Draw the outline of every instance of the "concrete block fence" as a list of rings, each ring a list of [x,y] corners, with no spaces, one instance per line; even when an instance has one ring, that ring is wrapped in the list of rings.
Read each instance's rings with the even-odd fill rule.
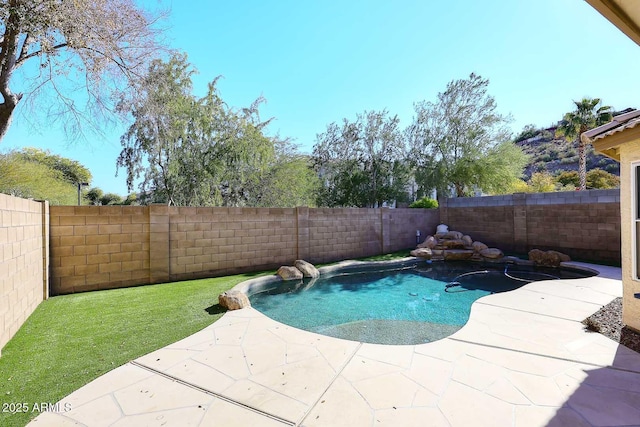
[[[281,265],[291,265],[295,259],[305,259],[314,264],[387,253],[415,246],[415,230],[434,230],[439,220],[439,212],[419,209],[312,209],[304,207],[294,208],[232,208],[170,207],[162,205],[146,206],[79,206],[51,207],[50,219],[51,245],[51,294],[60,294],[216,276],[277,268]]]
[[[0,351],[13,336],[28,317],[48,295],[49,243],[48,239],[49,217],[49,206],[47,202],[37,202],[0,194]]]
[[[32,201],[0,194],[0,350],[39,304],[50,295],[132,286],[271,269],[303,258],[315,264],[386,253],[415,247],[417,229],[423,238],[442,223],[488,244],[505,250],[524,253],[533,248],[561,250],[573,257],[596,262],[620,263],[620,206],[618,189],[597,191],[514,195],[476,198],[455,198],[443,200],[438,210],[390,209],[232,208],[168,207],[163,205],[141,206],[49,206],[47,202]]]
[[[546,250],[554,249],[566,253],[572,257],[595,262],[620,263],[621,255],[620,214],[620,202],[619,189],[564,192],[526,194],[522,193],[510,195],[474,198],[451,198],[443,201],[440,205],[440,218],[442,222],[448,224],[450,228],[469,234],[474,239],[504,250],[525,253],[534,248]]]

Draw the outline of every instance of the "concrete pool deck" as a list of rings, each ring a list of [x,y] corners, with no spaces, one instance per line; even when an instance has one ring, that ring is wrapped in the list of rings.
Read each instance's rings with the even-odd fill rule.
[[[225,313],[221,319],[196,334],[137,359],[102,376],[64,398],[58,407],[69,411],[43,413],[28,425],[35,426],[331,426],[604,426],[640,425],[640,355],[597,333],[586,332],[580,322],[623,292],[619,268],[573,263],[599,270],[600,276],[582,279],[535,282],[513,291],[486,296],[474,303],[469,322],[459,331],[444,339],[427,344],[395,346],[359,343],[319,335],[283,325],[250,308]]]

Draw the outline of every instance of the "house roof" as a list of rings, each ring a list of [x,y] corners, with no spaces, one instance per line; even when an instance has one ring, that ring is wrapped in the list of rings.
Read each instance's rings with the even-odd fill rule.
[[[619,147],[621,144],[635,139],[640,138],[640,110],[634,110],[627,113],[615,116],[611,122],[585,132],[581,136],[582,142],[593,144],[596,151],[600,152],[620,162]],[[623,136],[622,131],[626,131]]]
[[[632,140],[640,140],[640,110],[634,110],[627,113],[615,116],[612,122],[583,133],[580,139],[585,143],[592,143],[595,150],[620,162],[619,146]],[[584,0],[589,4],[637,44],[640,45],[640,1],[636,0]]]
[[[640,46],[640,1],[636,0],[584,0],[611,22],[625,34]]]

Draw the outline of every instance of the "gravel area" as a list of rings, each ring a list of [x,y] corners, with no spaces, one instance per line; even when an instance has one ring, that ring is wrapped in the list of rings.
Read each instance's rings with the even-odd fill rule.
[[[598,332],[619,343],[635,351],[640,353],[640,334],[623,325],[622,320],[622,298],[617,298],[605,306],[582,322],[590,331]]]

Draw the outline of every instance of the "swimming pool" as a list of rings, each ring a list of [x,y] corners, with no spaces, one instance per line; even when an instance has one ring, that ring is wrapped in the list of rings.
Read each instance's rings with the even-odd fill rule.
[[[509,264],[485,264],[474,262],[422,262],[380,269],[368,267],[360,270],[343,272],[338,271],[319,278],[292,282],[277,282],[269,286],[264,286],[249,295],[252,306],[274,320],[302,329],[334,337],[364,342],[386,344],[416,344],[434,341],[449,336],[461,328],[468,320],[472,303],[482,296],[516,289],[535,280],[567,279],[589,277],[592,273],[571,269],[545,269]]]

